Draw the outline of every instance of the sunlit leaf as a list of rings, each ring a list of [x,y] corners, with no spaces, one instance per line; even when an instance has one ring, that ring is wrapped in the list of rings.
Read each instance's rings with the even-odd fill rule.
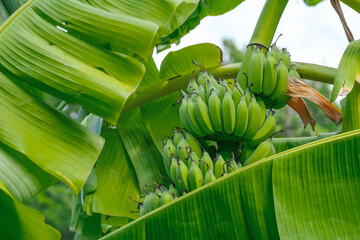
[[[136,203],[130,200],[129,196],[134,199],[139,200],[140,191],[136,174],[131,162],[128,156],[118,133],[116,129],[106,128],[102,135],[106,140],[105,145],[97,163],[95,170],[97,177],[97,187],[94,193],[90,194],[92,200],[91,207],[91,211],[94,212],[114,216],[120,216],[134,219],[139,215],[130,212],[135,211],[137,207]]]
[[[17,200],[21,202],[25,202],[31,199],[39,193],[51,185],[58,181],[53,177],[49,174],[43,170],[24,155],[0,143],[0,180],[9,191],[13,197]]]
[[[27,157],[42,169],[65,183],[75,192],[79,192],[91,170],[99,154],[103,144],[103,140],[98,136],[73,121],[54,109],[42,103],[38,100],[32,97],[13,83],[7,76],[0,74],[0,110],[3,114],[0,115],[0,142],[17,151],[23,154]]]
[[[285,239],[294,238],[314,239],[338,237],[355,239],[360,237],[358,229],[360,225],[360,219],[357,214],[360,210],[360,166],[359,162],[360,130],[350,132],[331,137],[278,154],[240,169],[194,191],[138,219],[116,231],[102,238],[107,240],[128,239],[197,239],[201,237],[209,239],[274,239],[278,238]],[[311,222],[315,226],[308,226]]]
[[[222,54],[221,49],[217,46],[213,44],[207,43],[201,43],[203,44],[198,44],[187,47],[180,50],[171,52],[166,56],[161,65],[160,71],[160,75],[161,79],[171,79],[183,75],[191,73],[195,70],[199,71],[201,69],[193,63],[193,60],[198,63],[205,67],[209,68],[221,65],[222,59]]]
[[[136,108],[122,115],[121,114],[117,127],[120,137],[129,156],[136,173],[138,180],[139,184],[144,187],[146,183],[146,185],[153,185],[153,182],[159,173],[165,175],[165,171],[161,154],[156,147],[146,127],[142,118],[141,112],[139,108]]]
[[[1,210],[0,219],[0,233],[1,239],[8,240],[31,240],[35,239],[40,240],[60,240],[60,233],[50,226],[44,223],[45,217],[38,212],[24,205],[13,199],[0,189],[0,206]]]

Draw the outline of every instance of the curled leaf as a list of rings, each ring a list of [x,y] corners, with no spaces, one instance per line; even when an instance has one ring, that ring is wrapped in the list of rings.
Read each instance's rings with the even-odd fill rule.
[[[309,86],[303,82],[291,76],[289,76],[289,84],[288,89],[286,94],[294,98],[305,98],[313,102],[321,108],[322,110],[336,125],[342,122],[342,116],[340,111],[337,107],[332,104],[322,95],[314,89]]]
[[[303,98],[297,97],[295,98],[293,97],[289,99],[287,103],[291,108],[297,112],[301,119],[304,125],[304,129],[310,122],[311,128],[312,126],[313,131],[315,131],[314,127],[316,122],[309,110]]]

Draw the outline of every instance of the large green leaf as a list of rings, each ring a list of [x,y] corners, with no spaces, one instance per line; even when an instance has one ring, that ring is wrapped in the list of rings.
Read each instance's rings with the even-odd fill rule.
[[[145,0],[141,1],[135,0],[88,0],[87,3],[102,9],[112,12],[132,16],[136,16],[143,20],[155,23],[159,26],[159,36],[165,36],[171,33],[185,21],[197,7],[199,0]]]
[[[99,154],[103,144],[103,140],[92,132],[79,125],[56,110],[48,106],[31,96],[16,85],[5,75],[0,73],[0,109],[2,113],[0,117],[0,142],[10,148],[23,154],[42,169],[65,183],[75,192],[79,192],[91,170]],[[19,158],[18,161],[27,161]]]
[[[174,93],[154,100],[148,103],[141,106],[141,110],[144,122],[151,137],[156,146],[160,152],[164,152],[163,151],[164,136],[171,136],[174,127],[181,127],[179,116],[179,105],[175,103],[179,97],[179,93]]]
[[[97,187],[94,193],[87,196],[91,198],[91,210],[89,211],[114,216],[119,216],[131,218],[133,219],[138,217],[138,214],[131,213],[131,209],[136,209],[137,205],[128,197],[139,200],[140,190],[139,188],[136,174],[132,164],[121,141],[119,134],[116,129],[111,128],[107,128],[103,130],[102,136],[106,139],[105,145],[97,163],[95,170],[97,178]]]
[[[25,202],[31,199],[39,193],[48,187],[56,182],[57,180],[34,163],[24,155],[0,143],[0,180],[6,187],[14,198],[21,202]]]
[[[356,239],[360,237],[360,219],[358,213],[360,209],[360,166],[359,161],[360,147],[360,129],[343,134],[328,138],[283,152],[253,164],[227,175],[184,196],[136,220],[101,239],[113,239],[244,239],[291,239],[315,239],[343,238]]]
[[[209,68],[221,65],[222,59],[222,53],[221,49],[217,46],[213,44],[207,43],[203,43],[190,46],[177,51],[170,52],[164,59],[161,65],[160,71],[160,75],[161,79],[165,80],[169,80],[186,74],[190,74],[194,71],[198,71],[201,69],[193,63],[193,60],[198,63]]]
[[[244,1],[245,0],[201,0],[195,10],[189,18],[178,28],[174,31],[168,36],[161,39],[161,44],[158,45],[158,50],[160,51],[164,49],[169,47],[171,43],[178,43],[183,36],[200,24],[201,19],[207,16],[212,15],[210,16],[220,15],[225,13],[231,10]]]
[[[75,1],[49,1],[37,0],[26,3],[23,8],[3,25],[0,37],[1,47],[0,67],[10,75],[15,75],[27,82],[43,90],[67,100],[81,104],[89,111],[115,123],[127,98],[138,85],[144,74],[145,70],[140,62],[129,56],[112,52],[107,49],[102,45],[127,46],[126,53],[132,52],[146,58],[152,53],[152,44],[157,28],[155,24],[132,17],[115,14]]]
[[[0,189],[0,204],[1,208],[0,221],[0,235],[2,240],[31,240],[35,239],[40,240],[56,240],[60,239],[60,233],[50,226],[44,223],[45,218],[38,212],[24,205],[13,199]]]
[[[119,133],[121,139],[135,169],[139,184],[144,187],[146,183],[146,185],[152,185],[155,179],[159,173],[165,175],[165,171],[163,163],[161,154],[156,147],[146,127],[141,114],[140,108],[136,108],[122,115],[117,125],[117,129]]]

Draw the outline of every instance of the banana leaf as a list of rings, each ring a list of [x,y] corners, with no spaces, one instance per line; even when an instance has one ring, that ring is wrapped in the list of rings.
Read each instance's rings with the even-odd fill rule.
[[[7,146],[0,143],[0,181],[8,190],[11,196],[12,196],[17,200],[21,202],[25,202],[31,199],[39,193],[51,185],[58,181],[58,180],[46,172],[29,159],[24,155]]]
[[[0,114],[0,142],[4,145],[24,155],[43,170],[48,173],[67,184],[76,193],[80,191],[96,160],[100,152],[103,145],[103,139],[78,124],[56,110],[33,97],[13,83],[7,75],[0,73],[0,81],[1,85],[0,90],[0,111],[5,114]],[[25,158],[17,160],[26,162]]]
[[[3,191],[0,189],[0,204],[1,208],[0,221],[0,235],[2,240],[31,240],[35,239],[40,240],[60,240],[60,233],[49,225],[44,222],[45,218],[38,212],[26,206],[14,199],[13,199]]]
[[[129,197],[132,197],[133,199],[140,200],[140,191],[136,174],[131,161],[128,156],[118,133],[116,129],[110,128],[104,128],[102,135],[106,140],[105,145],[96,165],[95,170],[97,178],[97,187],[94,192],[86,196],[86,198],[90,198],[89,203],[90,205],[86,212],[91,212],[114,216],[119,216],[134,219],[139,215],[135,213],[131,213],[131,210],[136,210],[137,206],[135,202],[131,201]]]
[[[343,238],[356,239],[360,237],[360,219],[358,215],[360,208],[360,166],[358,157],[360,153],[360,130],[355,130],[298,147],[267,158],[229,174],[182,197],[132,222],[102,238],[103,240],[132,239],[277,239],[318,239]]]

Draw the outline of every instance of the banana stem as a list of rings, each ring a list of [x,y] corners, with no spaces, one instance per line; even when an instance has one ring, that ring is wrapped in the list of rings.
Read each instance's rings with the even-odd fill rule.
[[[155,99],[182,89],[187,87],[190,78],[192,74],[192,72],[180,76],[160,83],[155,83],[140,91],[132,94],[127,101],[123,109],[123,113],[128,111],[143,104],[151,101]],[[302,78],[319,82],[328,83],[332,84],[334,80],[336,69],[324,66],[313,64],[297,62],[293,62],[297,70]],[[212,73],[215,78],[228,78],[227,74],[236,75],[238,72],[241,65],[240,63],[234,63],[206,69],[207,71]],[[198,71],[194,73],[194,77],[200,72]]]
[[[313,64],[304,63],[298,62],[294,62],[295,67],[301,78],[329,84],[333,84],[334,83],[334,79],[337,69],[329,67]]]
[[[252,36],[243,60],[243,62],[237,75],[237,80],[242,88],[245,89],[247,85],[247,80],[244,78],[243,73],[247,73],[249,66],[250,59],[252,54],[252,44],[257,44],[269,48],[279,22],[283,12],[289,0],[267,0],[264,6],[257,23]]]
[[[269,48],[270,46],[279,22],[283,12],[289,0],[267,0],[264,6],[257,23],[250,41],[250,43],[259,43]]]

